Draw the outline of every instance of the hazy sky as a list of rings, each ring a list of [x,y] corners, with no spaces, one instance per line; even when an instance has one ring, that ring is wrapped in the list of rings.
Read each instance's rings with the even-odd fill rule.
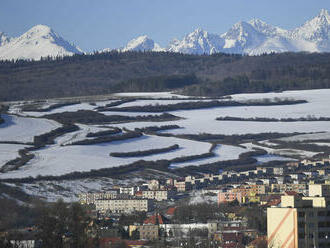
[[[164,47],[174,38],[179,38],[199,27],[211,32],[220,34],[225,32],[234,24],[239,21],[247,21],[253,18],[259,18],[271,24],[290,29],[302,24],[307,20],[315,16],[323,8],[330,10],[330,0],[204,0],[1,0],[0,17],[0,30],[11,36],[17,36],[23,33],[36,24],[44,24],[51,27],[66,40],[74,43],[86,51],[98,50],[104,48],[116,48],[124,45],[133,38],[145,34]]]

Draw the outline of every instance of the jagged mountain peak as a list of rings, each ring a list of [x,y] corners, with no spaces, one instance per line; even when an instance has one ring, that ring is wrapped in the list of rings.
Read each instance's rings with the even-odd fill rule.
[[[330,48],[329,40],[330,38],[330,16],[328,11],[324,9],[322,9],[317,16],[316,16],[312,19],[306,22],[301,26],[295,29],[291,32],[291,37],[295,39],[305,40],[311,42],[315,42],[317,46],[318,45],[322,45],[321,46],[319,50],[322,51],[326,51],[323,49],[327,49]],[[317,44],[320,43],[322,44]]]
[[[127,45],[120,51],[160,51],[165,50],[162,48],[156,43],[146,35],[142,35],[128,42]]]
[[[267,35],[272,36],[287,35],[288,31],[284,29],[274,26],[265,22],[265,21],[258,19],[253,19],[248,22],[248,23],[259,32],[264,34]]]
[[[208,32],[199,27],[197,28],[192,32],[188,35],[195,36],[203,36],[208,34]]]
[[[322,17],[320,18],[325,17],[329,22],[330,18],[330,15],[328,11],[329,10],[323,9],[321,9],[319,14],[318,17]]]
[[[249,23],[244,21],[240,21],[240,22],[235,23],[227,32],[222,35],[223,38],[228,39],[243,39],[243,37],[249,36],[249,35],[257,32],[257,30]]]
[[[215,34],[209,33],[200,28],[197,28],[192,32],[186,35],[181,41],[176,39],[171,42],[168,49],[169,51],[174,52],[188,53],[197,54],[211,54],[215,53],[220,52],[221,48],[224,44],[223,39],[219,35]]]
[[[12,39],[4,45],[0,46],[0,59],[31,59],[38,60],[42,57],[53,56],[64,56],[82,53],[82,51],[77,47],[65,40],[51,29],[49,26],[43,25],[36,25],[20,36]]]
[[[29,29],[26,33],[45,34],[52,33],[53,31],[49,26],[41,24],[37,24],[39,25],[36,25]]]

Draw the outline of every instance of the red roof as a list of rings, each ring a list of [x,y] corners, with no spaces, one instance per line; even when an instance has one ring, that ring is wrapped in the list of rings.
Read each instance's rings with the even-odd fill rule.
[[[135,194],[135,196],[142,196],[143,195],[142,191],[137,191]]]
[[[167,215],[174,215],[175,211],[176,211],[176,207],[170,207],[166,212]]]
[[[298,195],[299,194],[295,191],[287,191],[286,190],[285,195],[292,196]]]
[[[257,238],[249,243],[249,246],[257,247],[262,244],[267,244],[267,236],[261,236]]]
[[[154,214],[156,215],[151,216],[144,221],[144,224],[155,224],[153,225],[160,224],[165,224],[165,222],[168,222],[166,218],[163,216],[159,214]]]
[[[274,199],[269,202],[268,203],[269,206],[277,206],[281,203],[281,199]]]

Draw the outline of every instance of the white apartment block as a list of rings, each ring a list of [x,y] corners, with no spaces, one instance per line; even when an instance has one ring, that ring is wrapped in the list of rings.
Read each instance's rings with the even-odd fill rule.
[[[120,194],[125,194],[134,196],[136,191],[136,188],[134,187],[120,187],[119,190],[120,190]]]
[[[172,196],[171,191],[161,190],[148,190],[146,191],[142,191],[142,197],[148,199],[153,199],[157,201],[160,201],[167,200]]]
[[[96,199],[97,200],[112,199],[113,199],[117,197],[117,191],[109,191],[107,192],[86,193],[83,193],[78,195],[79,199],[79,202],[82,204],[94,204]]]
[[[113,213],[127,213],[136,212],[134,211],[140,212],[144,211],[147,212],[152,210],[153,208],[153,200],[147,199],[111,199],[107,200],[96,200],[95,202],[96,210],[101,212],[105,212],[109,211]]]

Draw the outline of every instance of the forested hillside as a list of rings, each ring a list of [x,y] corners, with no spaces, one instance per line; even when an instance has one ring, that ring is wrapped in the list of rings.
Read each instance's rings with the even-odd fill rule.
[[[103,94],[126,91],[158,91],[179,89],[184,93],[194,95],[220,95],[244,92],[264,92],[276,90],[295,89],[330,88],[330,54],[326,53],[321,54],[293,53],[272,54],[259,56],[248,56],[221,54],[209,55],[186,55],[177,53],[155,52],[127,52],[123,53],[111,52],[89,55],[78,55],[56,59],[46,58],[40,61],[24,61],[0,62],[0,101],[35,99]]]

